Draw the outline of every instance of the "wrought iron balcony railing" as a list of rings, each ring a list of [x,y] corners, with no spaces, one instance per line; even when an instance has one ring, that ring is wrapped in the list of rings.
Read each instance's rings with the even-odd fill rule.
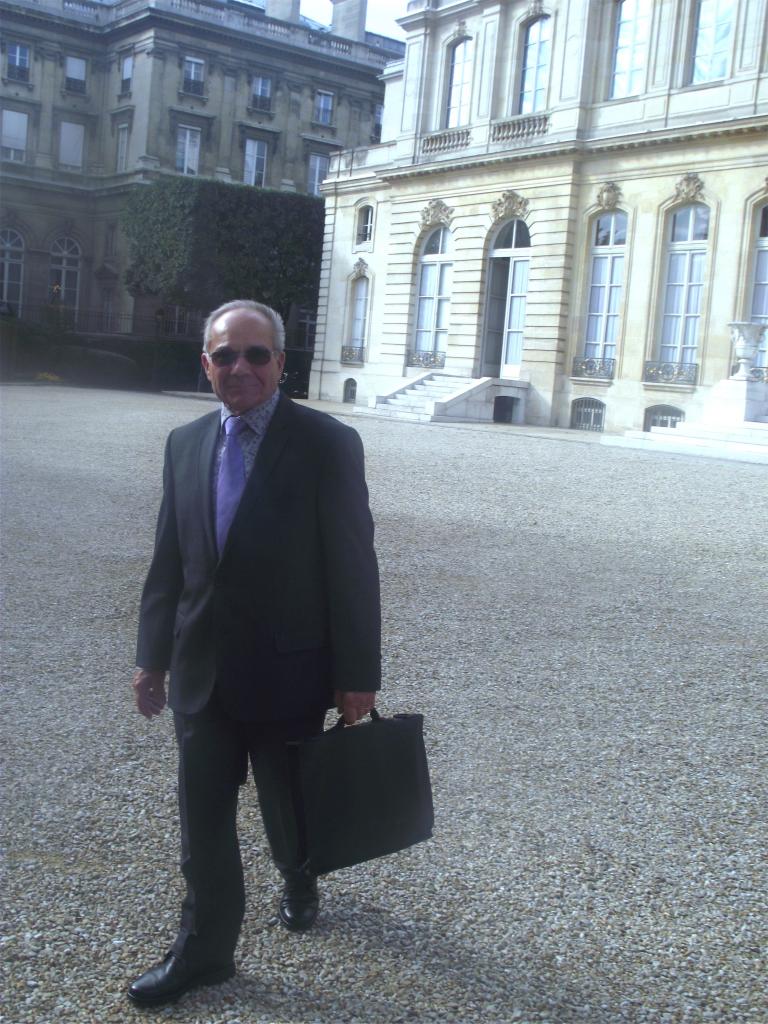
[[[365,351],[364,347],[348,346],[342,346],[340,362],[344,364],[357,364],[364,363],[365,359]]]
[[[22,65],[15,65],[9,63],[7,69],[7,76],[9,80],[24,82],[29,82],[30,74],[29,67]]]
[[[204,91],[204,81],[199,79],[195,79],[184,77],[182,91],[192,95],[202,96]]]
[[[650,383],[696,385],[699,365],[695,363],[680,363],[664,361],[646,361],[644,368],[643,381]]]
[[[616,360],[612,358],[606,359],[591,357],[576,357],[573,362],[572,377],[584,377],[609,380],[613,379],[615,374]]]
[[[445,365],[445,352],[435,351],[410,350],[407,355],[407,365],[411,367],[422,367],[428,369],[442,369]]]
[[[143,316],[127,313],[68,307],[58,302],[45,305],[25,305],[18,316],[20,322],[41,326],[57,334],[85,334],[124,335],[202,341],[202,317],[200,313],[180,309],[158,310],[154,316]],[[15,317],[17,312],[13,309],[11,315]]]

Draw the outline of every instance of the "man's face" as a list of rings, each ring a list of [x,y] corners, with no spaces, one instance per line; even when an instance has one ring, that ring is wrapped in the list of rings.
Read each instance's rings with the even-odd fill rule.
[[[207,350],[202,353],[202,365],[216,395],[232,413],[238,415],[264,403],[275,393],[284,367],[285,354],[275,351],[272,326],[269,320],[257,311],[240,308],[223,314],[214,322]],[[271,353],[268,360],[263,366],[246,358],[245,353],[255,349],[266,349]],[[260,353],[250,352],[258,357]]]

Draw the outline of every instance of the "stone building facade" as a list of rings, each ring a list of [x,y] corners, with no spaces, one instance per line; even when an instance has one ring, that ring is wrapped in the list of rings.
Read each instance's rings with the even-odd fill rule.
[[[163,174],[199,175],[273,189],[317,193],[333,152],[378,140],[383,89],[379,76],[387,61],[402,54],[402,44],[365,32],[366,0],[334,0],[334,21],[329,29],[300,17],[298,0],[266,0],[266,9],[237,0],[0,0],[0,117],[2,121],[0,227],[2,270],[0,298],[17,316],[31,320],[54,304],[64,308],[77,331],[131,335],[155,330],[159,300],[136,301],[125,289],[126,252],[119,219],[127,192]],[[165,307],[160,328],[165,335],[182,337],[196,332],[200,322],[194,311]]]
[[[764,0],[411,0],[401,24],[407,33],[406,58],[387,66],[382,143],[334,156],[326,184],[326,247],[310,395],[457,419],[505,418],[520,423],[617,431],[672,424],[698,416],[712,387],[732,372],[731,321],[768,322],[768,1]],[[752,378],[766,380],[765,331]]]

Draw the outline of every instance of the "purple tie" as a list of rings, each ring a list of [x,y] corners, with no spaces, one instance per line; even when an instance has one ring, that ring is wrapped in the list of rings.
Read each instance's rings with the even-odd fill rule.
[[[243,453],[238,436],[247,425],[240,417],[231,416],[225,422],[225,442],[219,467],[216,494],[216,536],[219,553],[223,551],[225,541],[245,485],[245,466]]]

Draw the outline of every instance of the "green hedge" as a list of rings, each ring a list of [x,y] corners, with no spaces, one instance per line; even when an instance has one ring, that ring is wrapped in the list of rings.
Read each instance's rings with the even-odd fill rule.
[[[148,186],[137,186],[129,196],[122,222],[131,249],[126,281],[133,294],[154,294],[167,301],[205,312],[232,298],[252,298],[267,303],[287,317],[292,303],[311,308],[316,307],[323,242],[324,204],[318,197],[253,188],[205,179],[178,177],[161,179]]]

